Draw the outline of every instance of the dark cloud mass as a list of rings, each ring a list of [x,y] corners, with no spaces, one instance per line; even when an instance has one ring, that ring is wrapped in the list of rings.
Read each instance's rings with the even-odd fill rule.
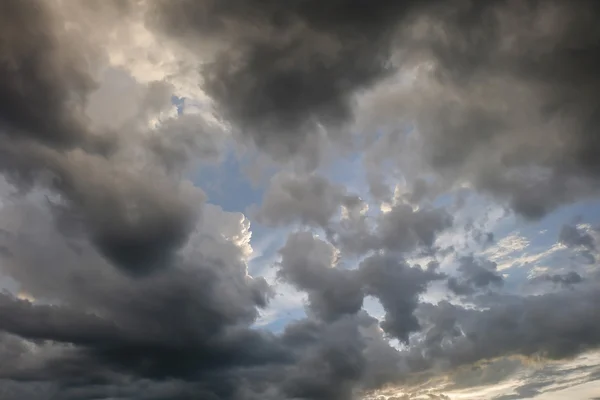
[[[107,158],[116,148],[115,136],[108,132],[94,132],[85,111],[88,96],[96,87],[93,64],[103,59],[100,50],[86,45],[85,40],[68,31],[65,22],[60,20],[60,13],[45,2],[32,0],[10,1],[2,3],[2,30],[0,100],[0,168],[13,183],[26,189],[40,183],[60,195],[70,224],[80,224],[103,254],[124,269],[137,273],[165,263],[173,250],[184,242],[194,218],[187,201],[172,195],[182,191],[176,184],[167,183],[160,175],[153,177],[154,183],[142,180],[140,175]]]
[[[595,1],[568,2],[556,1],[458,1],[439,3],[417,16],[414,23],[405,26],[401,35],[400,56],[423,67],[410,73],[419,75],[412,86],[376,98],[373,111],[383,118],[377,123],[385,125],[385,117],[395,124],[399,119],[411,121],[420,134],[418,142],[409,146],[423,157],[422,161],[444,179],[453,182],[471,181],[479,189],[505,200],[517,212],[529,218],[539,218],[557,206],[596,193],[598,186],[598,151],[597,118],[599,106],[597,70],[600,62],[599,40],[600,32],[595,21],[600,9]],[[382,151],[392,157],[400,150],[397,145],[387,147]]]
[[[285,245],[280,251],[282,258],[280,272],[280,276],[300,289],[309,292],[309,308],[317,315],[326,319],[334,319],[343,314],[356,314],[362,306],[364,295],[357,271],[341,269],[341,266],[337,266],[337,257],[334,247],[328,243],[313,237],[309,232],[303,232],[291,235]]]
[[[365,260],[358,269],[366,286],[366,293],[378,298],[386,311],[385,318],[381,325],[385,332],[407,343],[409,334],[416,331],[420,328],[417,318],[413,314],[419,300],[418,296],[424,292],[431,281],[437,280],[443,277],[432,268],[424,270],[419,267],[410,267],[404,262],[393,257],[382,255],[376,255]]]
[[[584,225],[561,227],[558,243],[583,257],[586,270],[549,269],[529,282],[553,284],[528,287],[551,292],[524,296],[497,270],[506,249],[466,256],[450,242],[467,200],[451,201],[457,190],[477,192],[528,219],[541,218],[559,206],[597,195],[600,181],[600,33],[598,1],[472,0],[113,0],[84,2],[77,0],[1,0],[0,5],[0,386],[1,400],[358,400],[381,389],[424,380],[457,368],[508,356],[565,359],[600,346],[600,296],[596,268],[596,232]],[[206,162],[225,159],[232,148],[245,155],[258,148],[258,160],[282,168],[271,177],[255,216],[257,224],[287,238],[278,252],[266,246],[252,255],[250,222],[244,215],[208,203],[215,191],[202,192]],[[282,282],[307,295],[306,315],[276,328],[264,325]],[[464,241],[490,248],[497,232],[488,232],[488,215],[483,223],[466,222]],[[326,170],[326,161],[350,149],[360,151],[348,171]],[[451,253],[459,264],[453,274],[443,268]],[[373,301],[382,310],[380,320],[365,311]],[[335,182],[349,175],[357,185],[351,189]],[[536,394],[537,386],[522,385],[519,394]],[[439,290],[446,300],[428,304]]]
[[[62,148],[78,145],[100,144],[100,138],[89,137],[83,110],[87,97],[96,85],[88,65],[95,60],[93,50],[86,48],[80,39],[69,34],[45,2],[34,0],[9,0],[2,3],[0,20],[2,41],[0,46],[0,125],[1,133],[15,139],[31,139],[56,147]]]
[[[236,123],[258,145],[277,157],[287,156],[298,151],[306,137],[321,125],[336,127],[351,118],[354,94],[390,72],[389,63],[394,30],[415,1],[384,0],[373,3],[360,0],[320,2],[316,1],[230,1],[222,2],[210,0],[194,1],[157,1],[148,16],[149,23],[193,48],[199,39],[224,43],[227,52],[219,52],[214,60],[204,68],[205,87],[224,113]]]
[[[183,1],[156,2],[147,15],[147,24],[197,52],[199,40],[213,42],[218,50],[205,52],[208,65],[204,71],[205,87],[223,113],[260,146],[278,158],[303,151],[303,143],[321,127],[332,128],[353,119],[355,95],[399,71],[408,71],[416,65],[427,65],[427,72],[420,73],[420,80],[387,96],[375,97],[373,112],[379,126],[400,123],[413,124],[423,137],[418,149],[423,161],[443,178],[453,181],[465,179],[506,201],[520,214],[537,219],[558,205],[596,192],[598,140],[595,130],[599,104],[596,73],[600,58],[597,44],[600,34],[594,19],[600,9],[597,2],[527,1],[381,1],[374,4],[356,0],[326,2],[296,1],[291,2]],[[388,137],[392,145],[384,147],[382,157],[398,158],[400,141]]]
[[[413,353],[414,362],[419,365],[446,360],[452,366],[465,365],[481,359],[490,359],[504,355],[538,355],[558,359],[571,356],[598,345],[598,336],[597,311],[594,305],[599,295],[597,288],[587,288],[579,291],[565,291],[537,296],[521,297],[492,295],[481,304],[485,309],[479,310],[463,307],[445,302],[435,305],[423,305],[416,314],[422,322],[426,336],[421,345],[417,345]]]
[[[497,265],[493,262],[477,260],[472,256],[460,257],[458,267],[459,277],[452,277],[448,279],[448,288],[457,295],[465,295],[472,294],[478,290],[490,287],[499,287],[503,285],[503,278],[496,271]]]

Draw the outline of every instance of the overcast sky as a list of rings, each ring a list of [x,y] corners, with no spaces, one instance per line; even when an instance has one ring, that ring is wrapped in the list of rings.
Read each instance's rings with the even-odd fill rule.
[[[600,399],[600,37],[600,1],[525,0],[1,0],[0,11],[0,400],[464,400],[556,399],[589,400]]]

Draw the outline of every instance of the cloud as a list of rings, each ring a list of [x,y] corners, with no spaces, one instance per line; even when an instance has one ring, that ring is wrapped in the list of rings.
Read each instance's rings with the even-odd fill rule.
[[[425,332],[431,332],[430,339],[422,343],[426,361],[444,359],[452,366],[464,365],[483,359],[490,359],[504,355],[540,356],[555,359],[567,358],[597,346],[596,333],[599,328],[595,322],[596,312],[592,304],[597,300],[598,292],[595,287],[589,287],[576,291],[566,291],[526,297],[493,295],[481,305],[482,309],[472,309],[444,302],[437,305],[424,305],[417,313],[425,327]]]
[[[591,235],[585,232],[581,232],[576,227],[565,225],[561,229],[559,236],[559,241],[568,247],[583,247],[589,250],[595,250],[595,245],[594,240]]]
[[[258,307],[265,306],[268,288],[262,280],[248,277],[243,259],[233,262],[229,254],[240,245],[213,237],[213,254],[201,254],[194,245],[179,259],[179,263],[167,271],[157,272],[141,280],[108,267],[107,263],[88,242],[78,240],[79,249],[74,249],[66,238],[55,230],[51,216],[38,211],[35,218],[18,231],[14,231],[8,241],[14,255],[10,263],[2,265],[17,276],[27,292],[58,305],[35,304],[3,295],[0,309],[3,316],[2,330],[32,341],[48,340],[74,347],[72,351],[59,351],[46,363],[54,365],[57,376],[38,376],[38,380],[68,380],[68,376],[60,376],[61,370],[66,373],[78,363],[84,363],[88,368],[77,375],[81,379],[90,379],[98,371],[119,371],[146,378],[157,377],[189,378],[203,370],[227,365],[262,364],[263,350],[266,359],[281,360],[286,358],[285,352],[278,354],[277,339],[263,332],[250,330],[249,325],[256,319]],[[20,211],[32,216],[32,209],[5,210],[11,216]],[[29,235],[34,242],[25,244],[15,238]],[[43,274],[37,273],[41,261],[47,266]],[[53,242],[39,241],[40,237],[54,238]],[[51,373],[51,369],[41,368],[39,374]],[[220,257],[214,246],[221,243]],[[232,361],[238,357],[247,361]]]
[[[333,184],[320,175],[296,176],[286,173],[280,173],[273,178],[264,196],[261,208],[257,214],[260,222],[273,226],[287,225],[293,222],[299,222],[310,226],[327,228],[331,219],[341,212],[342,207],[353,208],[360,204],[361,200],[357,196],[346,193],[344,186]]]
[[[183,0],[174,2],[166,1],[157,2],[150,9],[147,17],[151,26],[182,43],[192,51],[199,51],[197,45],[198,39],[214,44],[216,49],[204,54],[210,60],[203,70],[206,91],[216,102],[221,112],[257,145],[280,159],[298,152],[320,126],[335,128],[342,126],[351,119],[353,95],[387,74],[393,34],[398,24],[408,12],[413,2],[384,1],[366,8],[352,2],[340,1],[325,5],[315,2],[297,3],[284,6],[276,2],[234,2],[224,5],[210,0],[198,2]]]
[[[0,209],[0,269],[10,291],[0,294],[0,373],[0,397],[10,399],[94,399],[353,400],[397,384],[431,383],[453,369],[476,367],[512,355],[562,360],[597,347],[600,335],[596,265],[596,232],[586,226],[562,226],[557,243],[535,254],[522,254],[532,240],[467,222],[463,242],[481,247],[498,238],[496,245],[469,256],[443,243],[441,236],[463,223],[459,213],[470,214],[464,193],[476,193],[495,207],[525,217],[520,223],[542,218],[559,206],[598,194],[597,125],[599,105],[597,3],[479,1],[316,1],[112,0],[103,2],[7,0],[0,9],[0,171],[3,176]],[[203,175],[201,160],[219,162],[225,152],[261,161],[268,158],[275,170],[254,216],[224,210],[186,177]],[[553,290],[540,284],[538,296],[509,292],[499,271],[510,265],[538,260],[565,247],[586,258],[585,271],[550,271],[532,280],[556,284]],[[259,319],[282,288],[293,288],[306,298],[306,317],[279,320],[280,334],[261,327]],[[296,227],[279,250],[254,261],[279,279],[270,281],[247,270],[253,255],[251,219],[263,229]],[[356,182],[338,182],[325,171],[342,157],[363,168],[369,194],[345,188]],[[462,297],[431,304],[423,302],[435,281]],[[381,321],[365,312],[365,297],[382,305]],[[451,253],[457,253],[459,266],[450,277],[443,268]],[[520,397],[546,388],[538,382],[520,385]],[[507,374],[489,372],[479,383],[496,382]],[[448,395],[428,390],[417,393],[444,400]]]
[[[533,283],[550,282],[557,285],[559,284],[562,285],[567,286],[580,283],[584,280],[577,272],[572,271],[565,274],[556,274],[550,275],[546,274],[535,277],[530,281]]]
[[[563,225],[559,234],[559,242],[565,246],[575,250],[585,263],[591,264],[595,264],[596,260],[596,241],[594,238],[589,232],[583,231],[577,227],[568,225]]]
[[[386,311],[385,318],[380,325],[385,332],[398,339],[407,342],[410,333],[420,330],[420,326],[417,319],[413,314],[418,304],[418,296],[424,292],[430,282],[444,277],[436,271],[434,266],[424,270],[417,266],[413,267],[408,266],[405,262],[394,257],[383,255],[374,255],[364,260],[359,267],[359,272],[366,287],[366,293],[378,298]]]
[[[47,4],[36,0],[12,1],[4,3],[2,15],[2,35],[5,39],[2,49],[2,65],[0,87],[2,94],[0,101],[0,127],[3,141],[15,139],[39,141],[57,148],[68,148],[72,146],[83,146],[91,150],[105,150],[107,136],[93,136],[89,131],[82,111],[87,97],[95,88],[94,78],[88,68],[88,63],[94,59],[93,49],[86,47],[82,40],[69,34],[61,25],[59,18]]]
[[[460,185],[467,182],[478,190],[493,195],[527,218],[538,219],[559,205],[590,196],[597,192],[598,169],[593,155],[596,151],[595,121],[598,105],[596,71],[600,58],[595,44],[598,34],[591,16],[597,11],[597,4],[589,0],[577,6],[558,1],[539,3],[458,1],[449,3],[439,2],[428,8],[422,8],[410,22],[403,25],[397,51],[401,74],[383,83],[365,100],[362,118],[389,132],[372,151],[378,165],[387,160],[398,165],[414,179],[424,170],[450,185]],[[404,134],[399,126],[414,126],[414,134]]]
[[[494,286],[498,287],[503,285],[503,278],[496,273],[497,265],[493,262],[477,260],[472,256],[466,256],[459,259],[459,263],[458,271],[460,274],[460,278],[452,277],[448,279],[448,288],[457,295],[466,295],[473,294],[476,290],[480,290],[487,287]]]
[[[344,314],[356,314],[362,307],[364,294],[358,274],[352,270],[345,270],[340,267],[336,267],[337,261],[336,249],[328,243],[318,239],[308,232],[290,234],[286,243],[280,251],[282,258],[280,264],[279,276],[292,284],[301,290],[308,292],[309,309],[318,316],[328,320],[335,319]]]

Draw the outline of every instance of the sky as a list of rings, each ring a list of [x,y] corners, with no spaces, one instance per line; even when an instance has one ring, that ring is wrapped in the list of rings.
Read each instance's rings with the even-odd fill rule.
[[[0,360],[0,400],[428,400],[600,399],[600,119],[600,34],[598,1],[460,0],[288,0],[4,0],[0,5]]]

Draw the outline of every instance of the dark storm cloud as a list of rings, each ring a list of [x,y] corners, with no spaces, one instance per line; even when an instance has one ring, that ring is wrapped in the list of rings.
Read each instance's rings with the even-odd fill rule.
[[[46,357],[39,357],[37,365],[24,363],[22,371],[7,372],[5,377],[16,379],[23,374],[40,381],[54,382],[71,387],[78,382],[84,386],[99,385],[105,397],[110,397],[107,385],[119,385],[118,378],[130,375],[148,379],[180,378],[198,383],[196,394],[206,391],[207,395],[227,397],[237,388],[234,370],[289,362],[295,356],[282,346],[274,335],[249,328],[258,315],[257,309],[263,306],[266,288],[262,279],[249,279],[243,263],[224,263],[228,259],[226,252],[223,259],[195,254],[181,257],[177,267],[142,278],[134,278],[111,269],[85,240],[75,238],[82,250],[76,252],[68,245],[70,240],[54,230],[50,217],[21,210],[33,218],[26,224],[12,224],[23,227],[5,242],[15,253],[13,264],[3,266],[7,271],[18,270],[16,275],[24,288],[36,297],[56,300],[63,305],[34,304],[4,295],[0,298],[1,330],[37,343],[63,343],[66,347],[59,346]],[[46,242],[37,240],[36,234],[46,238]],[[50,271],[39,270],[41,264]],[[28,236],[33,242],[22,242]]]
[[[600,9],[596,1],[567,2],[557,1],[490,1],[482,2],[466,0],[434,3],[411,14],[415,18],[402,25],[397,48],[400,68],[404,68],[406,84],[400,85],[395,81],[386,82],[375,92],[373,102],[367,109],[374,126],[390,130],[370,158],[380,160],[390,158],[403,167],[408,159],[432,173],[449,185],[469,182],[476,189],[493,195],[527,218],[539,218],[559,205],[597,193],[599,180],[597,120],[600,107],[599,87],[600,81],[595,73],[600,65],[599,30],[595,21]],[[413,125],[417,134],[404,137],[397,135],[398,126]]]
[[[378,321],[362,311],[354,315],[346,315],[330,323],[326,323],[307,320],[289,323],[283,335],[284,342],[291,345],[305,356],[289,370],[281,388],[286,398],[321,399],[360,399],[362,390],[376,389],[397,379],[399,375],[399,352],[390,346],[378,328]]]
[[[93,62],[96,55],[74,37],[69,35],[46,2],[34,0],[7,0],[2,3],[0,10],[0,62],[0,143],[6,140],[31,139],[54,147],[63,148],[79,144],[91,150],[103,150],[98,146],[104,141],[107,146],[106,137],[92,136],[88,130],[86,118],[83,112],[87,96],[95,87],[95,82],[89,70],[89,63]]]
[[[363,261],[359,267],[359,273],[365,286],[365,293],[378,298],[386,312],[385,317],[381,324],[382,329],[392,336],[407,343],[409,334],[419,330],[420,326],[417,319],[413,314],[419,302],[419,295],[425,292],[430,282],[441,279],[443,275],[437,272],[434,266],[425,270],[417,266],[411,267],[403,261],[387,255],[374,255]]]
[[[376,2],[337,0],[325,3],[314,1],[235,1],[220,2],[212,0],[192,1],[157,1],[149,12],[148,24],[185,44],[193,50],[198,40],[211,41],[222,47],[216,58],[203,69],[204,87],[218,105],[222,112],[230,119],[260,147],[280,158],[297,152],[307,137],[322,125],[338,128],[351,118],[353,95],[359,90],[367,87],[391,71],[388,64],[395,27],[415,2],[386,0]]]
[[[479,260],[471,256],[460,257],[458,269],[459,277],[452,277],[448,279],[448,288],[457,295],[467,295],[472,294],[479,290],[494,286],[498,287],[502,286],[504,282],[502,276],[498,275],[496,270],[497,266],[496,263],[485,260]]]
[[[95,87],[86,51],[76,51],[78,44],[62,30],[65,26],[43,2],[11,2],[2,5],[2,36],[10,39],[0,48],[6,80],[0,83],[0,120],[3,124],[0,145],[0,170],[19,188],[50,192],[42,211],[17,202],[3,207],[2,223],[8,230],[1,243],[11,255],[0,266],[4,272],[18,279],[20,287],[36,301],[19,300],[8,294],[0,296],[0,331],[17,338],[2,359],[20,361],[2,370],[2,390],[14,390],[16,398],[40,398],[32,387],[39,382],[50,396],[62,399],[102,398],[153,399],[265,399],[300,398],[345,400],[356,396],[363,385],[385,382],[391,374],[382,370],[394,361],[391,355],[381,358],[388,364],[381,364],[377,355],[394,351],[373,330],[377,322],[359,312],[363,293],[352,272],[332,273],[324,290],[311,274],[329,274],[317,268],[293,273],[298,268],[291,250],[282,265],[286,278],[313,294],[316,318],[305,320],[277,335],[252,327],[270,295],[266,281],[248,276],[241,250],[221,233],[218,219],[213,232],[202,231],[203,194],[168,174],[169,167],[147,165],[138,152],[119,149],[101,156],[89,152],[88,143],[97,141],[83,112],[87,95]],[[380,9],[373,14],[338,5],[348,19],[342,30],[326,28],[334,10],[314,4],[307,8],[303,5],[283,18],[294,20],[295,27],[274,33],[284,41],[269,50],[266,41],[239,33],[233,42],[242,50],[253,44],[236,71],[216,78],[233,87],[223,91],[206,74],[208,91],[220,102],[225,114],[248,126],[260,146],[266,139],[258,134],[288,127],[295,133],[282,142],[286,154],[304,139],[304,118],[314,113],[316,122],[339,122],[348,116],[350,92],[383,73],[383,61],[368,57],[387,33],[377,25],[389,16]],[[265,68],[263,78],[272,77],[270,98],[283,106],[275,117],[268,115],[269,102],[254,98],[255,109],[247,111],[232,103],[238,96],[243,103],[261,92],[247,76],[254,68]],[[297,103],[286,103],[277,86],[290,81],[287,91],[300,88],[294,78],[310,75],[313,68],[327,73],[325,79],[306,80],[309,90],[298,93]],[[321,49],[314,54],[310,46],[321,43],[326,38],[326,46],[344,47],[339,54],[327,54],[305,67],[295,63],[305,55],[320,57]],[[353,35],[359,50],[347,49],[338,33],[354,31],[354,23],[374,33]],[[330,216],[317,210],[301,214],[301,221],[326,225]],[[164,106],[169,91],[158,90],[157,99],[141,105],[151,113]],[[333,188],[334,203],[351,207],[358,201]],[[247,5],[231,3],[236,22],[245,24]],[[160,158],[180,148],[160,143],[151,150]],[[289,10],[273,2],[264,16]],[[264,65],[262,54],[273,54],[276,62]],[[347,72],[342,67],[342,59],[354,59]],[[223,6],[213,3],[215,18]],[[371,331],[372,340],[365,340],[363,330]],[[136,131],[120,138],[125,144]],[[19,383],[23,381],[33,382],[26,389]],[[241,91],[233,99],[230,89]]]
[[[308,347],[309,352],[290,373],[283,383],[282,389],[287,398],[333,399],[345,399],[352,398],[355,385],[364,373],[366,366],[363,350],[366,344],[360,334],[356,318],[346,317],[330,324],[325,325],[308,322],[292,325],[290,330],[284,333],[284,340],[300,339],[303,334],[310,333],[316,346]]]
[[[185,240],[195,217],[186,201],[176,197],[181,192],[177,185],[168,183],[161,177],[151,177],[151,183],[134,174],[119,161],[105,158],[110,145],[111,155],[116,151],[113,133],[93,131],[85,110],[88,95],[97,88],[93,73],[94,63],[102,57],[101,49],[87,46],[83,39],[69,32],[59,13],[46,2],[31,0],[17,1],[10,0],[1,4],[0,21],[2,39],[0,45],[0,169],[10,181],[26,190],[39,184],[61,195],[61,215],[71,223],[83,225],[82,233],[91,236],[98,249],[118,266],[133,273],[144,272],[166,264],[173,253]],[[142,108],[151,111],[164,104],[165,91],[160,84],[153,84],[149,89]],[[90,154],[101,151],[103,156]]]
[[[328,320],[334,320],[346,314],[355,314],[361,309],[365,294],[378,298],[386,311],[386,316],[381,325],[385,332],[403,341],[408,341],[408,334],[419,329],[418,323],[413,313],[418,304],[418,296],[425,292],[430,282],[445,278],[444,274],[436,272],[437,264],[431,263],[426,270],[418,266],[411,267],[398,257],[387,254],[379,254],[370,256],[360,263],[358,269],[349,270],[343,268],[343,264],[338,264],[338,255],[336,250],[331,244],[314,237],[310,232],[290,234],[285,245],[280,251],[282,258],[278,275],[299,289],[308,292],[309,310],[319,317]]]
[[[359,286],[351,310],[341,305],[352,303],[343,279],[352,277],[351,271],[333,269],[333,250],[330,245],[303,234],[293,235],[282,253],[281,275],[314,295],[317,318],[290,323],[280,336],[250,327],[264,304],[268,289],[263,279],[249,279],[243,261],[231,262],[235,245],[219,239],[219,234],[206,233],[194,239],[203,240],[205,235],[213,235],[210,254],[196,251],[180,255],[178,263],[168,270],[161,270],[143,278],[124,275],[108,267],[107,263],[84,238],[57,233],[51,214],[21,204],[3,210],[0,220],[9,233],[2,237],[2,242],[15,254],[11,262],[1,267],[20,281],[24,290],[39,299],[54,299],[60,306],[19,300],[7,294],[0,297],[0,330],[17,336],[6,337],[10,352],[2,355],[20,362],[0,367],[0,376],[10,381],[1,388],[16,387],[15,392],[24,396],[27,390],[12,382],[24,380],[48,385],[58,399],[96,398],[154,399],[273,399],[304,397],[308,399],[350,399],[362,389],[397,379],[398,354],[384,339],[376,328],[378,321],[359,311],[362,300]],[[327,280],[329,270],[334,278]]]
[[[445,360],[452,366],[469,364],[477,361],[509,355],[540,356],[555,359],[567,358],[600,345],[599,338],[598,310],[595,305],[600,295],[596,287],[588,287],[580,290],[570,290],[530,297],[492,296],[485,302],[481,304],[485,309],[478,310],[465,308],[445,302],[435,305],[423,305],[416,313],[424,327],[424,332],[436,333],[415,346],[413,355],[415,360],[430,362]]]
[[[263,220],[274,227],[295,222],[322,228],[341,250],[367,255],[356,270],[345,270],[333,246],[306,233],[293,234],[282,250],[278,276],[308,294],[310,317],[288,324],[279,336],[252,326],[272,294],[265,280],[249,277],[241,249],[218,228],[226,224],[220,219],[205,231],[204,196],[172,175],[184,169],[190,151],[214,152],[214,145],[194,142],[194,135],[171,120],[149,142],[154,158],[140,162],[137,151],[91,154],[112,142],[110,134],[93,132],[84,113],[87,95],[95,88],[92,70],[97,54],[73,36],[48,2],[8,0],[0,8],[0,169],[15,185],[50,189],[49,214],[6,205],[7,235],[1,235],[2,268],[36,301],[19,300],[8,294],[0,295],[0,359],[9,361],[0,370],[0,397],[47,400],[36,384],[56,399],[202,399],[261,400],[301,399],[346,400],[395,381],[405,372],[403,361],[418,370],[447,364],[455,366],[510,354],[566,357],[599,345],[598,291],[591,287],[526,298],[491,297],[481,310],[446,304],[418,306],[430,282],[446,278],[434,267],[411,267],[397,256],[422,249],[433,253],[438,234],[453,225],[447,210],[402,203],[373,220],[362,214],[363,201],[318,176],[276,176],[261,208]],[[210,62],[202,68],[202,87],[233,126],[274,157],[286,161],[325,127],[332,137],[351,123],[354,96],[391,74],[390,55],[400,55],[400,68],[431,60],[423,92],[382,104],[397,117],[411,120],[421,134],[418,155],[451,185],[467,182],[506,201],[524,216],[538,217],[559,204],[595,192],[600,168],[596,130],[599,105],[597,1],[563,2],[341,0],[317,1],[166,0],[150,2],[146,23]],[[472,291],[502,282],[494,267],[467,259],[454,283]],[[156,84],[142,106],[150,115],[168,105],[172,88]],[[379,332],[378,322],[360,310],[365,294],[379,299],[386,313]],[[567,245],[594,251],[584,233],[567,231],[560,240]],[[434,189],[416,179],[409,202],[425,201]],[[414,346],[402,353],[392,349],[383,334]],[[162,136],[171,128],[180,134],[174,143]],[[342,205],[349,216],[331,223]],[[386,154],[398,158],[398,148],[390,145]],[[145,2],[121,2],[134,7]],[[123,133],[121,142],[135,134]]]
[[[315,134],[319,125],[335,126],[352,118],[352,96],[382,80],[394,69],[388,67],[391,54],[397,55],[396,65],[401,69],[426,64],[415,81],[415,92],[400,89],[377,101],[374,107],[378,125],[397,127],[398,121],[415,126],[419,133],[418,148],[424,162],[450,182],[469,180],[480,190],[494,194],[524,216],[538,218],[560,204],[594,193],[598,186],[598,142],[595,129],[600,100],[596,72],[600,66],[597,43],[600,36],[594,17],[600,9],[596,1],[566,2],[457,1],[449,2],[382,1],[372,5],[357,1],[335,1],[322,5],[311,2],[223,2],[159,1],[148,13],[148,25],[195,50],[200,39],[213,43],[218,57],[204,70],[204,87],[225,115],[261,147],[280,157],[300,151],[308,135]],[[396,159],[401,150],[391,141],[381,154]],[[213,59],[209,50],[204,59]]]
[[[337,266],[337,257],[336,252],[332,245],[317,238],[307,231],[290,235],[285,245],[280,251],[282,258],[280,265],[279,276],[301,290],[308,292],[309,298],[309,308],[318,316],[327,320],[334,319],[344,314],[355,314],[361,309],[364,296],[358,274],[355,270],[345,270]]]
[[[170,181],[158,171],[153,173],[146,171],[146,181],[136,172],[114,161],[74,150],[67,155],[35,144],[7,144],[1,151],[0,168],[20,184],[30,186],[40,185],[62,196],[56,207],[58,223],[81,234],[90,236],[100,252],[122,269],[131,273],[143,273],[166,265],[177,249],[184,243],[198,216],[196,202],[201,203],[205,197],[200,190],[188,188],[177,182]]]

